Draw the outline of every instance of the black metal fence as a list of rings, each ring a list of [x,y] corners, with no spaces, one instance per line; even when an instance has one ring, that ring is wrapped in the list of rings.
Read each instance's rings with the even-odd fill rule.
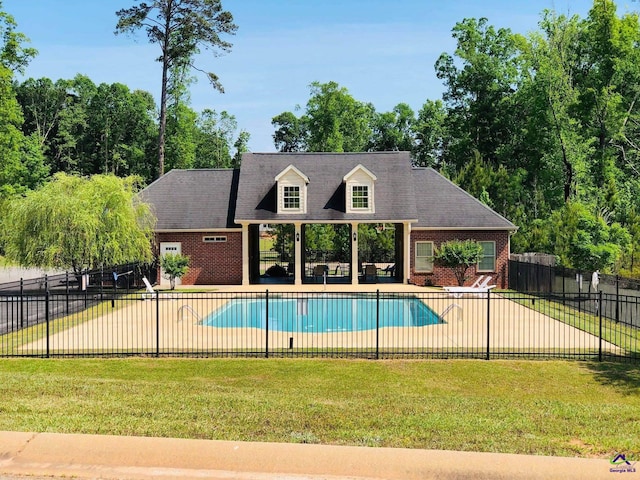
[[[505,292],[451,297],[446,292],[428,291],[413,293],[348,293],[338,292],[290,293],[265,291],[257,293],[218,292],[196,293],[174,292],[142,293],[122,289],[88,293],[46,292],[42,294],[0,294],[0,357],[117,356],[302,357],[417,358],[567,358],[628,361],[640,360],[640,330],[631,322],[611,320],[612,310],[632,300],[603,293],[528,294]],[[68,309],[67,304],[82,304],[82,309]]]
[[[545,265],[511,260],[509,264],[509,289],[536,295],[541,294],[547,296],[551,295],[562,299],[565,305],[569,303],[575,308],[579,308],[595,314],[599,313],[597,303],[582,300],[594,294],[601,292],[613,302],[612,306],[604,311],[605,318],[616,321],[640,327],[640,280],[598,273],[596,287],[592,283],[593,271],[584,271],[562,267]]]
[[[23,328],[27,326],[44,322],[47,315],[50,320],[80,312],[96,305],[106,298],[117,298],[145,287],[143,280],[144,276],[152,283],[156,283],[157,269],[154,264],[140,264],[139,263],[88,271],[78,275],[68,272],[36,278],[19,280],[0,284],[0,335],[13,331],[16,327]],[[52,302],[53,297],[56,301]]]
[[[144,287],[143,276],[153,283],[157,282],[157,266],[153,264],[132,263],[117,266],[85,271],[80,274],[69,272],[53,275],[46,275],[37,278],[21,279],[10,282],[0,283],[0,293],[20,294],[25,293],[43,293],[47,291],[57,293],[73,293],[78,291],[99,292],[116,289],[135,290]]]

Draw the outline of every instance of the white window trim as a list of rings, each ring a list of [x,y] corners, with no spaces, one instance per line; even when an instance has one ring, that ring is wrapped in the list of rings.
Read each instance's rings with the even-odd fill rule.
[[[349,181],[346,186],[347,194],[347,213],[375,213],[375,187],[373,182],[369,183],[361,182]],[[368,207],[364,208],[362,207],[353,207],[353,189],[356,187],[367,187]]]
[[[371,196],[372,186],[360,183],[354,183],[350,185],[350,193],[351,207],[350,207],[352,211],[360,211],[367,212],[371,211],[371,204],[372,206]],[[356,197],[354,195],[354,189],[364,187],[365,187],[367,193],[366,197],[367,201],[367,207],[358,207],[354,206],[354,201]],[[366,198],[362,196],[356,198]]]
[[[307,209],[306,201],[307,197],[307,185],[309,182],[309,178],[293,165],[289,165],[288,167],[278,174],[275,178],[277,185],[277,214],[307,214]],[[299,207],[295,208],[285,208],[284,197],[285,187],[297,187],[299,191]]]
[[[488,240],[486,241],[478,241],[479,244],[488,243],[492,243],[493,245],[493,268],[491,269],[480,269],[480,264],[481,262],[478,263],[476,268],[477,272],[490,272],[492,273],[496,271],[497,258],[496,243],[495,241]]]
[[[299,212],[302,207],[302,200],[301,202],[302,194],[301,187],[298,185],[282,185],[282,205],[283,211],[292,211]],[[296,206],[287,206],[287,199],[291,200],[295,198],[292,194],[297,188],[297,199],[298,205]],[[289,190],[289,194],[287,196],[287,190]]]
[[[434,260],[435,246],[433,241],[416,241],[414,245],[414,271],[417,273],[433,273],[434,269]],[[431,244],[431,270],[422,270],[418,268],[418,244]],[[425,258],[424,256],[419,258]]]
[[[360,163],[342,178],[346,186],[346,213],[375,213],[375,183],[377,178],[372,172],[362,165]],[[368,207],[365,208],[353,206],[353,189],[358,186],[365,187],[366,185],[368,192]]]
[[[203,243],[222,243],[227,242],[227,236],[220,236],[212,235],[210,236],[203,236]]]

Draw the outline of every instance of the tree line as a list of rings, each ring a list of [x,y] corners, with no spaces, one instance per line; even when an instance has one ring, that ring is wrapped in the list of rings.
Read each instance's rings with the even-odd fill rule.
[[[595,0],[586,18],[543,10],[537,31],[525,35],[492,26],[487,19],[464,18],[451,29],[457,46],[453,52],[442,52],[433,69],[445,88],[441,99],[427,99],[418,112],[401,102],[389,112],[377,112],[372,104],[355,99],[346,88],[334,82],[311,82],[309,99],[302,109],[280,113],[272,118],[274,146],[280,152],[312,151],[327,152],[410,150],[414,165],[434,168],[520,227],[511,242],[513,252],[535,251],[555,254],[562,264],[578,268],[639,274],[638,253],[640,246],[640,111],[640,24],[636,12],[618,13],[614,0]],[[163,67],[163,95],[159,109],[148,92],[132,91],[123,84],[95,84],[86,76],[54,81],[46,78],[15,81],[35,54],[9,14],[0,11],[0,195],[4,198],[37,188],[58,172],[82,175],[105,174],[140,176],[146,184],[172,168],[230,167],[239,165],[241,153],[247,149],[249,133],[238,129],[235,117],[227,112],[196,112],[189,107],[189,88],[194,57],[202,44],[228,51],[231,45],[218,35],[235,33],[236,26],[217,0],[153,1],[117,12],[119,34],[145,29],[151,42],[160,44]],[[212,73],[206,75],[216,89],[223,89],[218,78]]]
[[[38,164],[37,177],[26,186],[30,187],[58,171],[80,175],[111,174],[119,176],[137,175],[149,182],[159,176],[157,159],[157,109],[152,94],[139,90],[131,91],[127,86],[119,83],[95,85],[87,76],[77,75],[74,79],[53,81],[47,78],[29,79],[13,84],[16,125],[24,137],[31,140],[37,158],[31,161]],[[230,168],[237,164],[249,138],[246,132],[240,131],[234,116],[225,111],[218,112],[208,109],[198,112],[190,108],[185,94],[172,91],[172,102],[167,106],[166,169],[181,168]],[[178,91],[180,86],[169,85]]]
[[[577,268],[637,274],[640,237],[640,27],[637,13],[618,14],[614,0],[595,0],[586,18],[567,16],[548,9],[541,13],[538,31],[525,35],[492,26],[486,18],[462,20],[453,27],[452,34],[457,43],[455,51],[442,53],[433,66],[445,89],[441,99],[427,100],[417,113],[403,102],[388,112],[377,112],[371,104],[354,99],[345,88],[334,82],[311,84],[309,101],[299,114],[287,111],[273,117],[275,147],[281,152],[409,150],[416,166],[433,167],[520,227],[511,242],[513,252],[537,251],[555,254],[561,264]]]
[[[17,32],[15,19],[0,8],[0,147],[0,189],[6,195],[33,189],[58,172],[81,175],[106,174],[139,176],[147,183],[173,168],[228,168],[238,164],[242,152],[247,151],[249,133],[239,129],[235,117],[227,112],[208,109],[198,113],[190,107],[189,86],[195,79],[189,73],[193,58],[199,51],[196,41],[205,34],[211,36],[216,29],[234,29],[231,16],[222,11],[219,0],[191,0],[180,2],[155,1],[119,11],[118,33],[145,26],[139,8],[150,18],[153,14],[166,15],[174,22],[165,32],[173,43],[182,41],[180,50],[170,46],[163,51],[163,95],[159,108],[149,92],[131,89],[120,83],[96,85],[89,77],[79,74],[71,79],[30,78],[21,82],[16,80],[16,74],[23,74],[28,62],[38,53],[34,48],[26,47],[28,40],[24,34]],[[194,20],[206,25],[207,20],[216,24],[197,32],[192,32]],[[180,28],[191,33],[191,41],[180,33]],[[162,148],[158,143],[158,131],[162,127]],[[163,163],[157,162],[159,149],[163,151]],[[223,49],[231,45],[220,40]]]

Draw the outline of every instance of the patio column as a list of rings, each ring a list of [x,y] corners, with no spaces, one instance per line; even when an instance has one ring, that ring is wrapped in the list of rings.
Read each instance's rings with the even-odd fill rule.
[[[250,271],[249,236],[249,224],[243,223],[242,226],[242,285],[250,285]]]
[[[411,260],[411,248],[410,241],[411,223],[405,221],[403,231],[404,235],[403,242],[403,276],[402,283],[404,284],[408,283],[408,280],[410,276]]]
[[[302,285],[302,273],[304,270],[302,255],[302,223],[294,223],[294,285]]]
[[[358,223],[352,223],[351,226],[351,278],[351,285],[358,285],[359,281],[358,254]]]

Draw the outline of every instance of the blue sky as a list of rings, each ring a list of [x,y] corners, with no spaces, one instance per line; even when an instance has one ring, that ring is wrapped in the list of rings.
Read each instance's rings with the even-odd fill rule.
[[[251,133],[250,149],[256,152],[273,150],[271,118],[280,113],[304,106],[309,98],[309,83],[336,81],[360,101],[373,103],[377,111],[388,111],[402,101],[417,111],[427,99],[441,98],[444,86],[435,76],[434,63],[442,52],[453,52],[455,45],[450,33],[456,22],[468,17],[487,17],[492,25],[523,33],[535,30],[543,8],[586,17],[592,0],[323,0],[222,0],[223,7],[231,12],[238,27],[237,35],[228,38],[234,45],[230,53],[217,57],[200,57],[198,66],[219,75],[226,94],[215,92],[201,74],[191,89],[191,107],[198,111],[208,108],[228,112],[236,117],[239,127]],[[96,83],[122,83],[133,89],[148,90],[158,99],[160,87],[159,47],[149,44],[143,33],[134,38],[125,35],[115,36],[116,10],[133,6],[135,0],[0,0],[4,11],[14,16],[18,24],[18,30],[28,36],[39,53],[27,69],[25,77],[72,78],[80,72]],[[626,11],[628,3],[619,2],[619,14]]]

